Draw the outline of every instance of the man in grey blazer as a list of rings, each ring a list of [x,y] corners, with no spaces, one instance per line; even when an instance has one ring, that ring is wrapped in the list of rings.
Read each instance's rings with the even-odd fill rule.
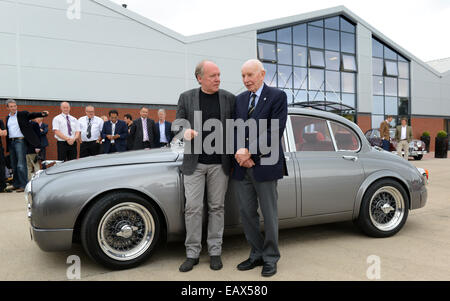
[[[220,83],[220,71],[217,65],[210,61],[201,61],[195,69],[195,76],[201,87],[187,91],[181,94],[178,103],[176,116],[177,120],[183,119],[189,121],[191,128],[184,127],[180,133],[184,138],[186,144],[191,148],[185,152],[181,169],[183,176],[185,194],[186,198],[185,213],[186,238],[185,242],[187,258],[179,269],[182,273],[192,270],[193,266],[198,264],[201,247],[204,195],[206,186],[208,213],[208,234],[207,238],[208,252],[210,256],[210,269],[219,270],[223,267],[221,259],[222,241],[224,226],[224,202],[227,189],[231,165],[231,156],[224,152],[225,141],[215,141],[223,151],[206,152],[203,147],[199,150],[195,150],[193,146],[196,142],[202,144],[211,132],[201,130],[206,121],[216,120],[224,130],[223,137],[226,137],[226,119],[231,119],[234,107],[235,96],[229,92],[219,89]],[[193,117],[197,115],[201,112],[201,119]]]

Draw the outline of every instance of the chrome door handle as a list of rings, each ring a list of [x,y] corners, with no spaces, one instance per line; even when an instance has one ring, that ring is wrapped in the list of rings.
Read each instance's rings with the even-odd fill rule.
[[[350,160],[355,162],[359,159],[355,156],[345,156],[344,154],[343,159],[348,160]]]

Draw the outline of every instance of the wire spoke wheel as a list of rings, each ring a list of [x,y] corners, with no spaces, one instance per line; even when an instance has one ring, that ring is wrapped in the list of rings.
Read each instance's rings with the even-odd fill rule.
[[[373,225],[378,229],[382,231],[390,231],[396,228],[402,221],[403,217],[405,213],[405,201],[400,191],[394,187],[390,186],[383,186],[376,191],[373,195],[369,203],[369,213],[370,219]]]
[[[154,238],[155,226],[154,218],[147,208],[137,203],[129,202],[125,202],[117,205],[108,210],[103,216],[98,226],[97,235],[98,244],[103,252],[109,257],[115,260],[122,261],[127,261],[132,260],[142,255],[150,246]]]

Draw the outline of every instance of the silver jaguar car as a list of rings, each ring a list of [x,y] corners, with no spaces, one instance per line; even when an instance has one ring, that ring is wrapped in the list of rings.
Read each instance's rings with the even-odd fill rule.
[[[179,170],[183,157],[182,147],[174,147],[163,149],[135,151],[91,157],[58,164],[36,174],[26,187],[26,197],[32,238],[43,251],[60,251],[70,249],[73,243],[81,243],[87,254],[95,261],[111,269],[123,269],[137,266],[148,258],[159,243],[185,239],[183,176]],[[289,108],[289,116],[283,138],[283,144],[288,175],[278,182],[278,213],[280,228],[287,228],[352,220],[366,234],[372,237],[386,237],[394,235],[405,225],[409,210],[425,207],[427,199],[427,173],[395,155],[376,147],[372,147],[357,125],[335,114],[312,109]],[[225,205],[225,235],[241,232],[238,204],[234,198],[232,180],[230,182]]]

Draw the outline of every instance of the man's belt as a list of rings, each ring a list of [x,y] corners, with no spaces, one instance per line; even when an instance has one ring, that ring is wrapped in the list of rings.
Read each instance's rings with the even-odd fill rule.
[[[16,138],[8,138],[12,141],[21,140],[25,138],[23,137],[20,137]]]

